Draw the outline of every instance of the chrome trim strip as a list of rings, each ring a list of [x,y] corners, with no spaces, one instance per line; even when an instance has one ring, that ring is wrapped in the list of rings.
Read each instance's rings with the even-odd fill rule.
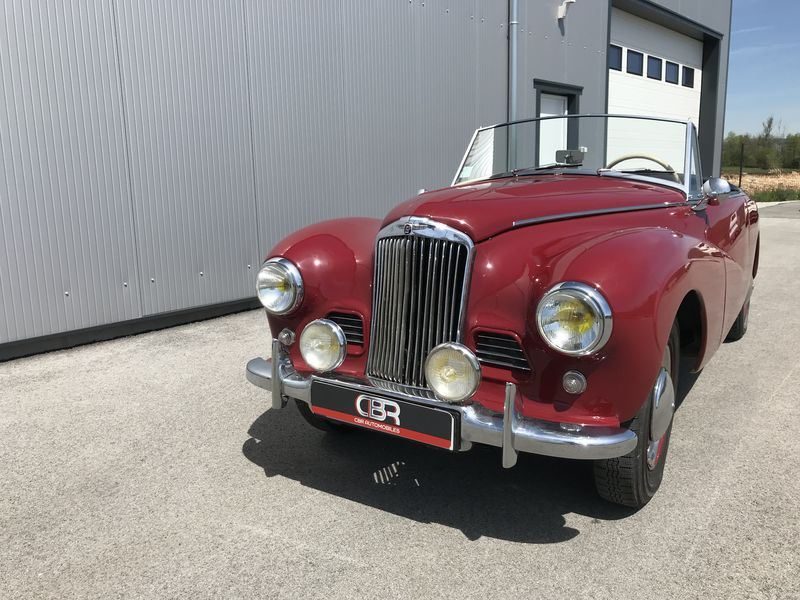
[[[517,464],[518,454],[514,447],[514,441],[515,415],[516,387],[514,383],[507,382],[505,386],[505,393],[503,423],[502,450],[502,466],[509,469]]]
[[[662,208],[689,207],[689,203],[684,201],[680,202],[676,202],[657,204],[641,205],[626,207],[619,207],[563,213],[538,217],[512,222],[512,228],[516,228],[536,224],[592,216],[649,210]]]
[[[315,375],[305,378],[295,372],[283,347],[278,344],[272,359],[255,358],[248,363],[246,371],[247,379],[262,389],[277,390],[274,394],[282,398],[276,402],[273,397],[271,408],[283,408],[286,404],[284,398],[294,398],[310,405],[312,382],[316,380],[350,388],[356,391],[387,397],[393,397],[459,413],[461,421],[460,450],[468,450],[474,442],[503,448],[503,465],[510,464],[514,453],[522,452],[574,459],[602,459],[618,457],[630,453],[638,441],[635,433],[623,427],[585,426],[578,432],[563,431],[558,423],[524,418],[520,412],[520,401],[513,384],[507,384],[504,413],[494,413],[477,404],[464,406],[448,405],[438,401],[377,388],[360,379],[329,373],[322,376]],[[277,372],[277,379],[271,374]]]
[[[281,360],[273,360],[272,363],[271,375],[272,391],[272,409],[278,409],[283,407],[284,402],[281,385],[281,375],[280,370],[281,364]],[[282,355],[281,348],[281,343],[277,340],[273,340],[272,349],[272,357],[279,357]]]
[[[483,126],[477,129],[478,132],[502,126],[521,124],[530,122],[568,118],[583,118],[588,117],[599,118],[606,117],[625,118],[641,120],[647,120],[663,122],[667,122],[685,125],[692,122],[689,120],[674,119],[662,117],[654,117],[642,115],[617,114],[605,113],[586,113],[584,114],[573,114],[531,118],[513,121],[497,123],[492,125]]]
[[[474,144],[476,138],[481,128],[475,130],[467,146],[461,161],[459,165],[451,183],[451,186],[455,186],[459,175],[467,159],[468,155]]]
[[[693,138],[692,134],[695,130],[692,122],[688,119],[686,128],[685,143],[684,174],[684,192],[688,201],[690,198],[690,182],[691,164],[693,152]],[[697,176],[701,176],[699,172]]]
[[[637,181],[674,189],[682,192],[685,197],[687,194],[686,187],[682,184],[677,182],[650,176],[638,174],[634,172],[629,172],[606,169],[599,169],[595,172],[588,173],[604,177],[614,177],[631,181]],[[578,174],[578,172],[566,171],[566,173],[573,174]]]

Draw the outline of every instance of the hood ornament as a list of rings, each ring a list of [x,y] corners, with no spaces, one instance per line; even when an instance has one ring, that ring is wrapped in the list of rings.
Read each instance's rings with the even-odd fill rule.
[[[403,225],[403,231],[405,235],[411,235],[415,231],[427,229],[433,229],[434,227],[431,223],[410,220]]]

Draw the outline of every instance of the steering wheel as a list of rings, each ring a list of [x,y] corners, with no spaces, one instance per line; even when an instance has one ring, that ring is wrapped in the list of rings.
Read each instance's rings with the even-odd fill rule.
[[[650,161],[655,163],[662,167],[667,173],[671,174],[674,179],[677,183],[681,183],[680,179],[673,168],[667,163],[655,157],[641,154],[632,154],[628,155],[625,155],[610,162],[605,168],[607,169],[611,169],[622,162],[634,159],[638,159]]]

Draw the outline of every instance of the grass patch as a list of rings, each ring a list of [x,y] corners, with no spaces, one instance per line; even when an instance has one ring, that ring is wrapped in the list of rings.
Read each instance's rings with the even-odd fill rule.
[[[758,202],[777,202],[800,199],[800,189],[792,188],[775,188],[755,192],[751,194],[751,199]]]
[[[768,169],[756,167],[743,167],[743,173],[748,174],[759,175],[770,174],[770,170]],[[739,170],[739,166],[727,166],[722,169],[722,173],[727,173],[734,174],[738,176]]]

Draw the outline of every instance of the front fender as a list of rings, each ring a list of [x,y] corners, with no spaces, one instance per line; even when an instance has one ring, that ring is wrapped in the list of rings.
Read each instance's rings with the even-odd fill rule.
[[[724,300],[724,269],[719,259],[701,239],[660,226],[637,226],[633,216],[628,216],[629,227],[608,226],[608,217],[544,225],[512,231],[478,245],[469,305],[469,327],[474,345],[474,332],[486,328],[518,333],[534,370],[530,377],[512,373],[525,400],[522,412],[530,417],[571,422],[606,424],[623,423],[633,418],[648,395],[657,374],[672,324],[683,299],[691,290],[697,293],[703,306],[721,305]],[[556,283],[569,280],[583,282],[598,288],[608,300],[613,312],[613,332],[606,346],[593,356],[579,358],[567,357],[549,349],[536,330],[535,309],[543,294]],[[588,390],[580,396],[569,396],[560,385],[564,371],[577,368],[587,376]],[[487,367],[483,372],[489,388],[509,379],[509,373]],[[706,315],[704,343],[719,337],[721,322]],[[486,395],[490,403],[498,396],[494,393]]]
[[[299,230],[278,243],[269,253],[268,258],[279,256],[292,261],[299,269],[303,279],[304,291],[303,301],[296,311],[286,316],[268,315],[269,324],[274,338],[284,328],[289,328],[299,334],[308,322],[334,311],[355,312],[364,319],[365,348],[368,343],[371,300],[372,262],[375,239],[380,227],[379,219],[363,218],[343,218],[319,223]],[[349,351],[348,359],[340,370],[354,374],[363,372],[365,359],[363,348],[351,347]],[[298,370],[308,369],[299,352],[297,343],[290,348],[290,356]]]
[[[700,360],[713,353],[720,338],[722,323],[722,311],[710,312],[709,307],[724,306],[725,271],[721,256],[702,240],[670,229],[647,227],[615,233],[591,246],[591,251],[578,256],[564,267],[563,279],[588,282],[599,288],[611,305],[614,317],[613,335],[603,352],[605,365],[598,377],[598,392],[608,396],[619,394],[616,402],[621,420],[626,421],[633,417],[649,394],[660,367],[673,323],[683,300],[692,292],[698,294],[701,310],[702,334]]]

